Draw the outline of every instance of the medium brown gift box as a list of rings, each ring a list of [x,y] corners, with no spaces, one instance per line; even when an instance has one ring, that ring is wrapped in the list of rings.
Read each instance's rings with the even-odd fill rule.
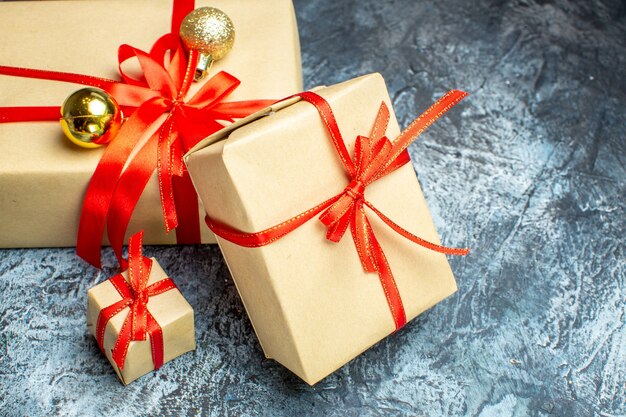
[[[218,242],[266,356],[277,360],[310,384],[314,384],[394,331],[395,325],[378,277],[375,273],[365,273],[351,238],[346,235],[338,244],[325,240],[326,228],[319,220],[312,219],[284,237],[266,246],[251,248],[242,247],[218,237]],[[246,232],[258,232],[292,218],[342,191],[346,185],[346,177],[332,142],[317,110],[310,103],[290,99],[242,120],[199,143],[186,157],[186,163],[202,201],[209,202],[219,198],[221,204],[208,207],[210,218]],[[456,284],[446,256],[410,242],[392,230],[376,216],[367,216],[391,266],[409,321],[456,291]],[[367,200],[394,221],[412,233],[431,242],[440,242],[412,165],[406,165],[369,185],[366,191]],[[351,156],[357,135],[368,135],[382,102],[391,105],[384,81],[379,74],[373,74],[315,91],[330,104]],[[393,111],[386,136],[393,140],[400,132]]]
[[[0,2],[0,65],[62,71],[118,79],[117,64],[117,48],[125,43],[147,51],[159,37],[171,29],[172,1],[103,1]],[[60,125],[54,122],[0,123],[0,247],[34,247],[75,246],[80,213],[86,188],[104,149],[89,150],[77,147],[64,138]],[[227,100],[279,99],[302,89],[299,43],[295,17],[291,0],[269,0],[261,2],[245,0],[198,0],[195,7],[210,6],[217,7],[229,15],[235,25],[236,37],[234,47],[228,55],[214,64],[209,76],[223,70],[238,78],[242,83]],[[0,106],[60,106],[68,95],[82,86],[76,84],[6,76],[0,76]],[[175,244],[175,233],[166,234],[161,212],[157,180],[155,175],[146,188],[137,206],[128,229],[130,233],[144,228],[146,244]],[[214,237],[202,221],[202,242],[215,243]],[[188,94],[190,98],[203,83],[197,83]]]
[[[178,289],[174,288],[160,294],[149,297],[147,304],[148,310],[161,327],[163,336],[163,364],[187,352],[195,349],[194,313],[192,308]],[[106,326],[104,336],[104,353],[121,381],[125,385],[154,370],[150,336],[144,341],[131,341],[129,345],[122,371],[112,359],[112,351],[124,322],[130,310],[128,306],[110,319]],[[109,279],[95,286],[88,291],[88,300],[87,323],[89,331],[96,338],[97,322],[101,310],[123,299]],[[155,259],[152,257],[152,268],[146,285],[150,285],[168,277]],[[124,271],[122,275],[128,282],[128,271]]]

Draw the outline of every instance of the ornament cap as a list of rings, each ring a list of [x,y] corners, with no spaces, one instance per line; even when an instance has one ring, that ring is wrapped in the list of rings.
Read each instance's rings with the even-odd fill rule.
[[[196,50],[199,54],[199,59],[194,78],[196,82],[205,77],[213,62],[222,58],[232,49],[235,39],[235,31],[234,26],[230,18],[225,13],[218,9],[211,7],[201,7],[190,12],[183,20],[180,27],[180,36],[185,46],[189,50]]]

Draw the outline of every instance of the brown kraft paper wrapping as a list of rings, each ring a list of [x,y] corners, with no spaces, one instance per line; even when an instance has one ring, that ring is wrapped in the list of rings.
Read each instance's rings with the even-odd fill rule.
[[[326,227],[315,218],[279,240],[259,248],[244,248],[218,237],[218,242],[266,356],[277,360],[310,384],[314,384],[395,330],[394,323],[377,274],[364,272],[351,238],[347,235],[337,244],[325,239]],[[199,143],[185,158],[201,201],[221,200],[222,204],[209,206],[211,218],[247,232],[257,232],[287,220],[340,192],[347,184],[347,179],[331,141],[316,109],[311,104],[293,99],[278,104],[247,118]],[[409,321],[456,291],[456,284],[446,256],[421,247],[405,239],[373,215],[368,216],[393,271]],[[431,242],[441,243],[412,166],[408,164],[368,186],[366,196],[370,202],[402,227]],[[384,81],[380,75],[374,74],[315,91],[330,103],[348,149],[352,155],[356,135],[368,135],[382,100],[392,108]],[[393,140],[400,132],[393,111],[386,136]]]
[[[149,311],[161,327],[163,332],[164,364],[182,354],[195,349],[194,313],[192,308],[177,287],[149,298],[147,305]],[[125,319],[131,309],[127,307],[111,318],[107,324],[104,336],[104,352],[122,383],[126,385],[138,378],[154,370],[150,340],[148,335],[146,341],[130,341],[123,371],[119,369],[112,358],[112,351]],[[87,323],[89,331],[95,338],[98,317],[101,310],[123,299],[108,279],[88,290],[88,300]],[[156,260],[152,258],[152,267],[147,286],[168,277]],[[126,271],[121,273],[128,282],[128,275]]]
[[[172,2],[140,0],[130,2],[117,0],[105,2],[91,1],[0,2],[0,13],[3,23],[0,27],[0,65],[24,67],[78,73],[117,79],[117,48],[125,43],[147,51],[161,35],[170,31]],[[0,123],[0,247],[47,247],[75,245],[81,208],[86,188],[104,149],[89,150],[78,147],[64,138],[60,125],[54,122]],[[290,0],[274,0],[259,2],[243,0],[198,0],[195,7],[210,6],[217,7],[229,15],[235,25],[236,35],[235,45],[228,55],[214,64],[209,76],[224,69],[243,82],[227,100],[278,99],[302,90],[299,42],[293,7]],[[4,76],[0,76],[0,106],[60,106],[65,98],[82,86],[68,83]],[[155,175],[146,188],[137,206],[128,229],[128,235],[141,229],[145,230],[144,244],[175,244],[175,233],[166,234],[161,213],[158,187]],[[215,237],[201,221],[203,243],[215,243]],[[203,83],[191,87],[190,97]]]

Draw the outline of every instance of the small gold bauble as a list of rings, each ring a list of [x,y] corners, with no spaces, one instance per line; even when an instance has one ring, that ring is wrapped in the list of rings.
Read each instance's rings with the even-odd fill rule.
[[[180,37],[188,50],[195,50],[199,52],[199,59],[194,79],[197,81],[204,78],[213,62],[222,58],[230,51],[234,43],[235,37],[235,30],[231,19],[223,12],[218,9],[211,7],[202,7],[192,11],[183,20],[180,27]]]
[[[122,115],[117,102],[108,94],[104,91],[96,88],[89,87],[78,90],[67,97],[62,106],[60,123],[66,136],[77,145],[87,148],[95,148],[107,143],[115,136],[121,125]]]

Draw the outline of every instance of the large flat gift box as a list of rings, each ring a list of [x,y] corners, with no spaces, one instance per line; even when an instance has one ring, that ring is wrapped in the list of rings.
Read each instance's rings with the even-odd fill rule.
[[[128,44],[147,51],[159,37],[170,30],[172,1],[131,0],[96,1],[0,2],[0,65],[32,68],[86,74],[119,80],[117,69],[117,50],[120,44]],[[0,247],[43,247],[75,245],[81,207],[87,186],[104,149],[89,150],[77,147],[64,138],[59,123],[52,122],[0,123]],[[195,7],[210,6],[221,9],[232,19],[236,32],[235,46],[226,57],[214,63],[209,76],[223,70],[238,78],[242,83],[227,100],[279,99],[302,89],[299,42],[293,7],[290,0],[198,0]],[[4,76],[0,76],[0,106],[60,106],[67,96],[81,87],[77,84]],[[150,181],[135,210],[128,231],[145,230],[145,244],[175,244],[175,233],[165,234],[156,175]],[[215,243],[212,233],[202,224],[202,242]],[[197,83],[190,92],[190,96],[203,84]]]
[[[325,239],[326,227],[315,218],[305,223],[281,239],[262,247],[243,247],[219,237],[218,242],[266,356],[277,360],[310,384],[314,384],[394,331],[396,327],[377,273],[365,273],[349,233],[338,244]],[[220,200],[222,204],[207,206],[208,215],[216,221],[246,232],[259,232],[292,218],[342,191],[348,182],[328,132],[316,108],[309,103],[294,98],[277,104],[238,122],[199,143],[185,158],[193,181],[202,201]],[[456,283],[445,255],[429,250],[405,239],[375,216],[368,216],[376,236],[387,257],[405,308],[407,321],[412,319],[456,291]],[[439,239],[412,165],[408,164],[367,186],[365,196],[371,203],[395,222],[420,237],[438,244]],[[390,99],[383,79],[379,74],[373,74],[315,91],[330,104],[350,154],[354,152],[355,138],[359,135],[368,135],[383,101],[391,108]],[[392,111],[386,137],[393,139],[401,132]]]

